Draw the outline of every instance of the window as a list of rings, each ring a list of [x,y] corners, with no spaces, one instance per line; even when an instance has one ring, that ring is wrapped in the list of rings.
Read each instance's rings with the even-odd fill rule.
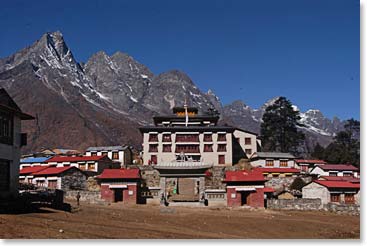
[[[211,142],[212,140],[212,134],[204,134],[204,142]]]
[[[337,176],[337,172],[329,172],[329,176]]]
[[[280,167],[287,167],[288,165],[288,161],[286,160],[280,160]]]
[[[176,153],[182,153],[180,152],[187,153],[200,153],[199,145],[176,145]]]
[[[55,189],[57,188],[57,180],[49,180],[48,183],[48,188]]]
[[[274,161],[272,160],[266,160],[266,166],[274,166]]]
[[[156,155],[152,155],[150,160],[150,164],[157,164],[157,156]]]
[[[195,134],[180,134],[176,135],[176,142],[199,142],[199,135]]]
[[[91,156],[97,156],[97,152],[93,152],[92,151]]]
[[[0,111],[0,143],[11,145],[13,144],[13,116],[10,114]]]
[[[226,144],[218,144],[218,150],[216,151],[221,152],[225,152],[226,150]]]
[[[205,144],[204,147],[204,152],[213,152],[213,145],[211,144]]]
[[[171,142],[171,135],[169,134],[164,134],[162,138],[162,141],[165,142]]]
[[[343,175],[344,177],[348,177],[353,176],[352,173],[344,172]]]
[[[112,152],[112,159],[117,160],[115,159],[119,159],[119,152]]]
[[[82,170],[86,170],[86,164],[84,163],[80,164],[79,165],[79,169]]]
[[[8,191],[10,187],[10,162],[5,160],[0,160],[0,191]]]
[[[245,145],[251,145],[251,138],[247,138],[246,136],[245,141]]]
[[[218,140],[216,141],[226,141],[226,134],[218,134]]]
[[[345,194],[344,196],[344,200],[346,204],[354,204],[355,202],[354,194]]]
[[[149,147],[149,152],[158,152],[158,145],[156,144],[150,144]]]
[[[107,156],[108,154],[108,152],[102,152],[102,156]]]
[[[163,152],[171,152],[171,145],[169,144],[164,144],[163,147]]]
[[[45,187],[45,181],[43,180],[37,180],[36,183],[37,186],[41,187]]]
[[[340,194],[331,194],[331,202],[340,202]]]
[[[251,155],[252,153],[252,149],[245,149],[245,153],[248,155]]]
[[[88,166],[88,170],[94,171],[95,169],[95,163],[89,163]]]
[[[28,183],[31,184],[33,183],[33,179],[32,178],[28,178]]]
[[[218,158],[218,164],[225,164],[225,155],[219,155]]]
[[[158,134],[149,134],[149,141],[152,142],[157,142],[158,140]]]

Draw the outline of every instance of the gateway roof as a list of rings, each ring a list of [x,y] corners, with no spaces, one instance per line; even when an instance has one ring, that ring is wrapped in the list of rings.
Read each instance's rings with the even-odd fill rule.
[[[140,178],[139,169],[104,169],[101,175],[98,176],[99,179],[138,179]]]

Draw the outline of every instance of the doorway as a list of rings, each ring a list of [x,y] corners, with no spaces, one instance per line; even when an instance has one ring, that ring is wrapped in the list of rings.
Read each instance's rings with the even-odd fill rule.
[[[114,189],[114,202],[119,202],[123,201],[123,189]]]
[[[245,192],[241,192],[241,206],[246,205],[250,204],[249,203],[249,198],[250,192],[246,191]]]

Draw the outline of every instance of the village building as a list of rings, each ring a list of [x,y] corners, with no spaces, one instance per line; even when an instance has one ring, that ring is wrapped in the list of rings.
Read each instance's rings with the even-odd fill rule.
[[[34,176],[33,173],[36,173],[45,169],[49,167],[50,166],[44,166],[39,165],[35,166],[31,166],[23,167],[19,172],[19,182],[22,183],[26,183],[33,184],[33,180]]]
[[[19,164],[21,152],[20,151],[22,146],[26,145],[27,141],[27,136],[25,133],[21,133],[21,121],[26,120],[33,120],[35,117],[22,112],[21,110],[5,90],[6,89],[0,89],[0,199],[7,199],[12,197],[15,198],[18,194]]]
[[[112,161],[119,162],[121,166],[122,167],[128,165],[132,163],[132,152],[130,147],[128,146],[105,146],[101,147],[88,147],[85,153],[85,156],[108,156]]]
[[[266,181],[261,173],[256,171],[226,171],[224,182],[226,183],[227,199],[227,205],[231,207],[246,206],[261,208],[264,207],[264,199],[265,201],[264,190],[265,186],[264,185],[265,181]],[[268,189],[268,192],[273,192],[273,190]]]
[[[348,164],[325,164],[323,165],[318,165],[313,168],[310,172],[311,175],[314,175],[318,177],[323,176],[347,176],[358,177],[359,173],[359,169],[356,167],[352,165]]]
[[[52,167],[47,167],[39,171],[29,174],[33,176],[32,183],[39,187],[42,187],[50,189],[73,190],[82,190],[86,189],[86,182],[88,175],[76,167],[72,166],[58,167],[54,167],[50,166]]]
[[[327,164],[326,162],[322,160],[312,159],[297,159],[296,158],[295,163],[296,168],[300,169],[301,173],[304,174],[309,174],[310,170],[316,166],[317,165],[322,165]]]
[[[302,197],[305,198],[313,198],[311,199],[320,198],[323,205],[327,204],[331,202],[334,203],[355,204],[359,204],[359,199],[360,183],[354,183],[347,181],[320,180],[315,180],[302,188]]]
[[[94,175],[102,173],[103,169],[114,168],[119,168],[119,164],[116,164],[111,161],[107,156],[55,156],[45,161],[51,166],[60,167],[67,167],[71,166],[76,167],[90,175]]]
[[[293,155],[289,153],[271,152],[257,152],[252,154],[250,158],[250,162],[253,167],[257,167],[276,168],[295,168],[295,159],[296,159]]]
[[[275,178],[295,177],[296,177],[300,174],[300,170],[295,168],[275,167],[259,167],[254,169],[260,172],[261,172],[266,179]]]
[[[48,163],[46,161],[52,157],[26,157],[28,158],[24,158],[20,159],[20,170],[21,170],[26,167],[43,166],[48,166]]]
[[[104,169],[102,173],[97,177],[100,182],[101,188],[101,198],[109,202],[121,202],[124,204],[136,204],[139,202],[139,198],[140,176],[139,169]]]
[[[257,151],[261,143],[257,138],[257,134],[240,129],[228,126],[221,126],[217,125],[220,116],[213,114],[199,114],[198,109],[184,105],[184,107],[174,107],[172,115],[158,116],[154,117],[154,126],[141,127],[140,130],[143,136],[143,164],[152,166],[159,172],[160,182],[159,199],[163,199],[168,203],[174,203],[187,202],[196,203],[205,200],[205,174],[208,169],[212,167],[228,167],[238,162],[242,158],[248,158],[252,153]],[[224,196],[223,192],[222,194],[208,194],[209,197],[217,197]]]

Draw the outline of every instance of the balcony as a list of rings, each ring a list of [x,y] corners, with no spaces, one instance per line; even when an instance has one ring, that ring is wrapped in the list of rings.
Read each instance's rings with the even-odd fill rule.
[[[156,168],[161,169],[194,169],[209,168],[214,165],[212,164],[210,164],[199,161],[174,161],[170,162],[161,162],[155,166]]]
[[[176,135],[176,142],[199,142],[199,136],[197,135]]]
[[[175,152],[178,153],[200,153],[200,151],[199,146],[176,146]]]

